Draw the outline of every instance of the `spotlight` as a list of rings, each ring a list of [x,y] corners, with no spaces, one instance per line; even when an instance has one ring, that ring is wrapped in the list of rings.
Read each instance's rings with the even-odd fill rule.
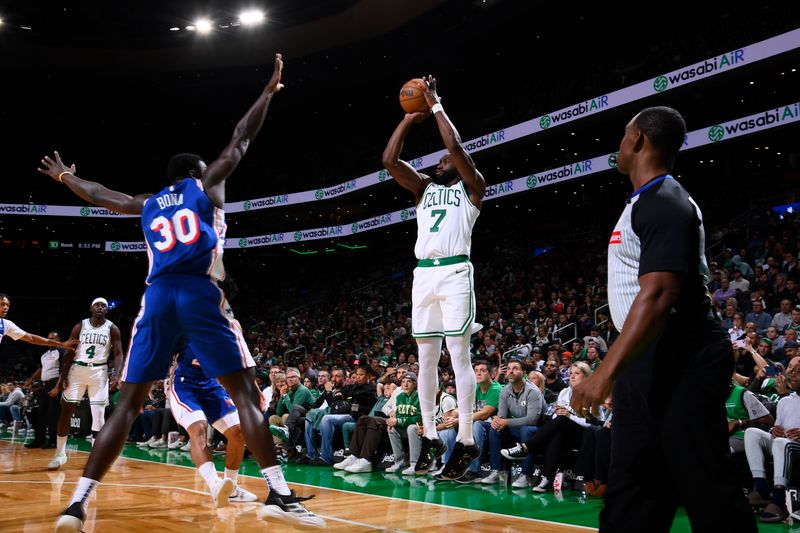
[[[203,34],[207,34],[211,32],[212,27],[212,23],[208,18],[203,18],[196,21],[194,25],[198,33]]]
[[[174,32],[176,31],[180,31],[180,28],[178,27],[170,27],[169,30]]]
[[[254,9],[251,9],[240,12],[239,19],[242,25],[248,26],[252,26],[260,24],[264,22],[265,16],[264,12],[260,10]]]

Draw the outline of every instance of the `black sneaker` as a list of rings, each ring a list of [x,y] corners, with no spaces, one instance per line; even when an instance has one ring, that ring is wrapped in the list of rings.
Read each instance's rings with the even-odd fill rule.
[[[423,436],[421,439],[421,448],[419,456],[416,463],[415,472],[414,470],[415,475],[424,475],[428,473],[433,462],[441,457],[447,451],[447,445],[439,438],[433,439],[429,439]]]
[[[480,483],[483,478],[478,474],[474,473],[468,470],[464,475],[454,481],[459,484],[471,484]]]
[[[443,480],[457,480],[466,474],[469,467],[470,463],[480,455],[480,451],[479,447],[473,444],[468,446],[460,442],[456,442],[454,449],[447,463],[439,476]]]
[[[310,498],[300,498],[296,496],[293,489],[289,495],[281,495],[276,492],[271,490],[263,507],[257,511],[257,515],[260,519],[279,521],[300,529],[322,529],[326,528],[326,522],[320,517],[307,510],[300,502]]]
[[[56,522],[55,529],[56,533],[80,533],[85,519],[84,511],[80,502],[74,502],[62,512]]]
[[[521,443],[517,443],[514,447],[506,449],[501,449],[501,455],[507,459],[512,461],[516,461],[523,460],[528,456],[528,452]]]

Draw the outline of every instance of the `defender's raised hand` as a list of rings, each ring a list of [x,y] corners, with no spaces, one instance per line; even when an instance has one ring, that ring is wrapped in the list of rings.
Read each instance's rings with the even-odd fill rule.
[[[60,177],[65,173],[76,173],[76,167],[74,163],[68,167],[63,163],[58,152],[56,150],[53,157],[45,156],[41,161],[41,163],[44,168],[37,168],[38,172],[48,175],[57,181],[63,181]]]
[[[275,93],[280,91],[284,86],[281,82],[282,68],[283,68],[282,53],[276,53],[275,55],[274,70],[271,78],[266,88],[269,91]]]

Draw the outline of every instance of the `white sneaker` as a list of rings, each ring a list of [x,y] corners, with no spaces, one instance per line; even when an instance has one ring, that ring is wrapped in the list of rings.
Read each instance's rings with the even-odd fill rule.
[[[496,470],[492,470],[489,475],[488,475],[481,480],[481,483],[486,485],[493,484],[497,484],[499,481],[499,472]]]
[[[396,462],[391,466],[385,469],[386,474],[387,473],[395,473],[402,470],[403,468],[403,463],[399,462]]]
[[[181,446],[180,450],[184,452],[190,452],[191,450],[191,440],[187,440],[187,442],[182,446]]]
[[[520,474],[514,481],[512,484],[512,488],[526,488],[531,486],[531,476],[529,476],[524,474]]]
[[[156,441],[155,437],[150,436],[152,437],[151,438],[145,441],[144,441],[137,443],[137,446],[143,448],[147,448],[151,446],[149,445],[153,443]]]
[[[161,439],[156,439],[154,442],[149,444],[149,448],[160,449],[167,448],[167,443],[165,440]]]
[[[258,518],[265,520],[276,520],[293,526],[299,529],[322,529],[326,528],[326,524],[325,520],[308,510],[297,500],[293,491],[291,495],[283,496],[277,494],[271,491],[265,503],[257,512]]]
[[[243,502],[254,502],[259,500],[258,496],[235,484],[234,490],[229,497],[229,501],[238,503]]]
[[[346,470],[350,466],[354,464],[359,458],[351,454],[346,458],[342,461],[334,464],[333,467],[340,470]]]
[[[535,487],[532,488],[533,492],[542,493],[549,492],[552,488],[552,483],[546,476],[542,476],[539,484]]]
[[[47,466],[48,470],[56,470],[60,468],[64,464],[69,460],[65,452],[57,452]]]
[[[355,473],[362,473],[371,472],[373,469],[373,465],[368,459],[364,458],[356,459],[354,463],[344,469],[346,472]]]
[[[411,463],[408,467],[401,471],[401,475],[411,476],[415,475],[416,463]]]
[[[176,439],[175,441],[169,444],[168,445],[168,449],[172,450],[181,448],[184,444],[184,443],[179,440]]]
[[[228,478],[223,478],[218,481],[212,490],[212,497],[216,507],[220,508],[228,505],[230,496],[235,490],[236,486],[232,479]]]

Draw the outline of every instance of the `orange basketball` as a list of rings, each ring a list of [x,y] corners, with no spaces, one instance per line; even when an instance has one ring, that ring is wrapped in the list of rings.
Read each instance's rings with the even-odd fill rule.
[[[426,83],[420,78],[416,78],[410,80],[404,84],[400,91],[399,97],[400,105],[406,113],[410,113],[427,111],[429,108],[424,96],[424,92],[426,89]]]

